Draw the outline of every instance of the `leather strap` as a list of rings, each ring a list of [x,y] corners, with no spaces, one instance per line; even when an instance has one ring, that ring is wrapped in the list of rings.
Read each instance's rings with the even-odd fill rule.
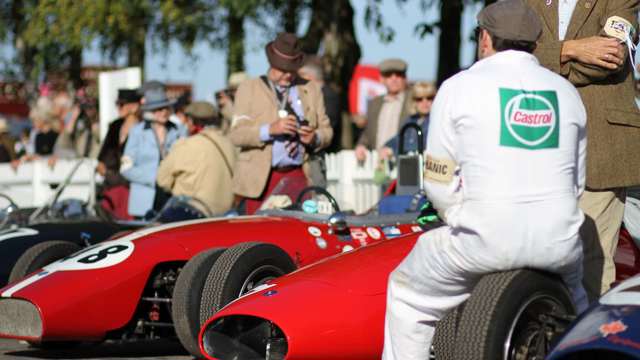
[[[212,143],[217,149],[220,153],[231,176],[233,177],[233,171],[229,161],[225,154],[221,148],[216,141],[205,134],[205,133],[202,132],[198,134],[201,135]]]

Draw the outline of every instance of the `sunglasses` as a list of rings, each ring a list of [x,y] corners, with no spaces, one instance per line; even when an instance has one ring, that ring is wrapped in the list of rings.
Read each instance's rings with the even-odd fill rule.
[[[387,72],[383,72],[380,74],[384,77],[390,77],[395,75],[395,76],[404,78],[406,76],[405,72],[399,71],[389,71]]]
[[[423,97],[415,97],[413,98],[415,102],[419,102],[425,100],[433,101],[435,97],[436,96],[425,96]]]

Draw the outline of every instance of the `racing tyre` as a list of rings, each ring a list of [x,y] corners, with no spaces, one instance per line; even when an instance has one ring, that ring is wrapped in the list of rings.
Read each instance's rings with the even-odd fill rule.
[[[524,360],[543,359],[550,349],[551,344],[559,332],[564,330],[566,318],[575,312],[569,292],[558,277],[538,271],[528,270],[513,271],[490,274],[481,278],[466,303],[459,324],[456,344],[457,354],[456,359],[468,360],[494,359],[499,360]]]
[[[437,323],[433,339],[430,359],[438,360],[456,360],[455,356],[457,333],[461,314],[464,308],[464,303],[453,309],[442,319]]]
[[[33,272],[41,268],[76,252],[81,249],[80,245],[67,241],[46,241],[33,246],[23,253],[17,261],[12,270],[9,277],[9,283],[14,282],[23,278]]]
[[[275,245],[263,243],[250,242],[240,244],[226,250],[218,259],[210,270],[203,290],[200,311],[200,321],[202,324],[225,305],[268,281],[286,274],[297,268],[287,253]]]
[[[186,265],[182,268],[176,281],[172,299],[172,317],[176,333],[180,341],[187,351],[198,358],[202,357],[198,343],[198,336],[201,324],[199,316],[200,314],[200,302],[202,291],[210,269],[218,258],[225,250],[221,248],[214,248],[200,253],[188,261]]]

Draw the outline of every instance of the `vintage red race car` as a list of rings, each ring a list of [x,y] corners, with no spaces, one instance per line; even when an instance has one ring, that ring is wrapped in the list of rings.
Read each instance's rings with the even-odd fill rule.
[[[359,249],[349,253],[332,257],[275,280],[234,301],[217,313],[205,323],[200,334],[201,351],[209,359],[268,359],[272,360],[321,359],[381,359],[387,283],[389,274],[411,250],[421,234],[413,234]],[[458,311],[451,314],[438,325],[433,345],[441,347],[442,352],[435,351],[435,359],[442,360],[465,358],[472,359],[543,359],[533,349],[540,341],[547,345],[535,350],[545,352],[549,350],[547,334],[563,330],[562,325],[552,321],[553,317],[545,316],[554,328],[525,326],[538,321],[536,317],[553,311],[558,318],[571,319],[571,300],[561,286],[554,286],[554,277],[526,270],[497,274],[487,277],[489,281],[505,281],[501,286],[494,287],[481,294],[479,302],[490,302],[486,299],[497,299],[492,304],[496,314],[504,313],[514,306],[515,317],[493,318],[482,312],[482,321],[470,321],[472,330],[466,332],[476,340],[481,326],[485,326],[490,338],[482,341],[492,342],[496,351],[507,353],[502,355],[455,357],[453,347],[460,346],[453,337],[459,336],[456,327],[466,318]],[[619,280],[625,279],[640,271],[640,253],[625,230],[621,232],[616,259]],[[500,339],[490,330],[502,327],[513,330]],[[535,282],[552,285],[543,285],[543,297],[537,289],[525,288]],[[480,349],[480,342],[469,342],[472,352]],[[479,291],[479,284],[471,295]]]
[[[239,296],[270,280],[327,257],[404,234],[423,231],[416,223],[416,213],[382,215],[348,216],[338,211],[333,214],[311,214],[298,210],[269,210],[257,216],[193,220],[143,229],[84,249],[60,260],[27,277],[0,290],[0,337],[22,339],[39,346],[54,342],[85,341],[100,341],[107,339],[153,338],[178,335],[185,348],[195,355],[199,355],[197,337],[200,326],[213,312]],[[212,312],[200,314],[201,298]],[[213,265],[221,271],[210,271]],[[337,203],[331,203],[337,211]]]

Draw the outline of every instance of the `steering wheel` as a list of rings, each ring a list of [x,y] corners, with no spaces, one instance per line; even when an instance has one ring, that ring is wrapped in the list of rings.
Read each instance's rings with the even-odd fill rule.
[[[295,203],[293,204],[293,208],[298,209],[302,209],[302,202],[305,195],[310,192],[315,192],[325,196],[329,201],[335,213],[336,212],[340,212],[340,209],[338,203],[334,197],[324,188],[319,186],[310,186],[303,189],[299,194],[296,199]]]

